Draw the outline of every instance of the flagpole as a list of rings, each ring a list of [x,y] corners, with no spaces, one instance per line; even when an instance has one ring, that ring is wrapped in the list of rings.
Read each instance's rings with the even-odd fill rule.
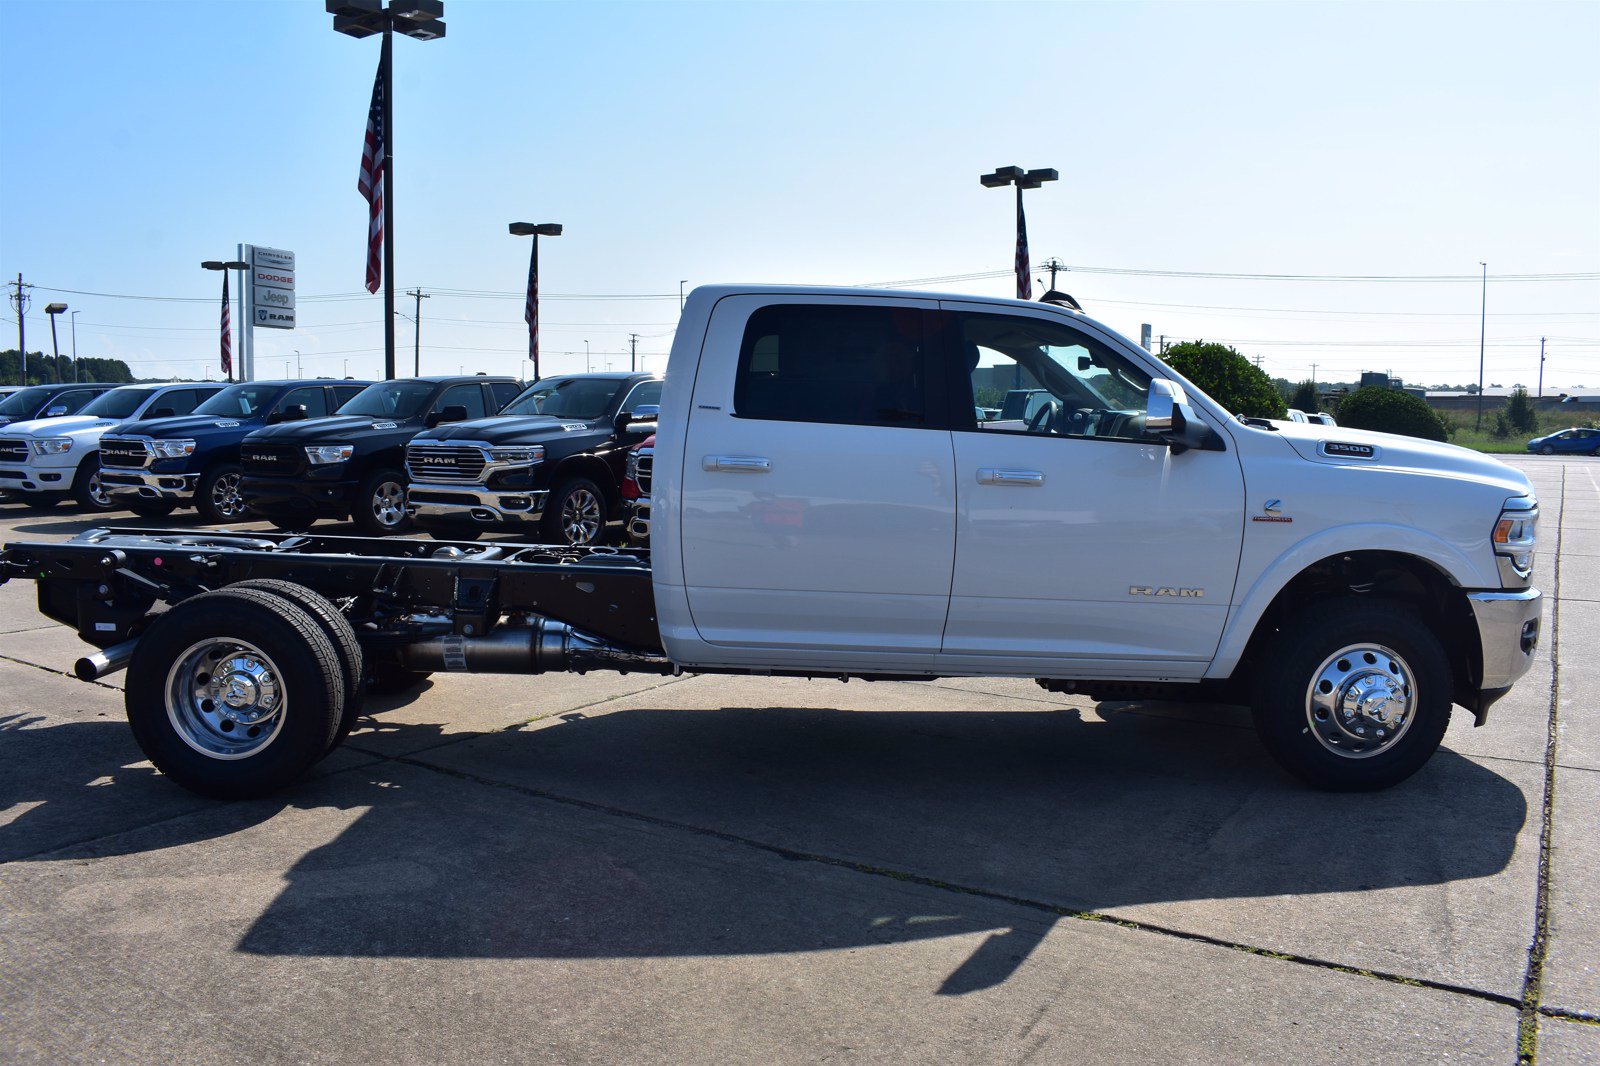
[[[382,35],[381,65],[383,70],[383,207],[385,339],[385,377],[390,380],[396,378],[394,225],[393,128],[392,23],[386,19]]]

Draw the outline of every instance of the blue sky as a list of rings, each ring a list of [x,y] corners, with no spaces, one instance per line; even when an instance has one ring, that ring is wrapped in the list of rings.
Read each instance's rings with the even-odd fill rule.
[[[1534,384],[1540,335],[1551,337],[1545,384],[1600,386],[1600,281],[1493,281],[1493,275],[1600,271],[1600,3],[1553,4],[621,4],[446,0],[446,39],[396,42],[396,246],[401,287],[511,294],[501,298],[436,294],[423,304],[423,371],[527,372],[521,302],[528,244],[505,234],[509,220],[563,222],[566,235],[542,243],[545,372],[584,369],[585,339],[597,365],[625,366],[629,332],[653,369],[662,367],[676,316],[678,280],[858,284],[1008,270],[1013,246],[1011,194],[981,188],[976,177],[1000,164],[1058,168],[1062,180],[1027,195],[1033,261],[1154,270],[1306,275],[1473,275],[1489,261],[1488,382]],[[362,293],[365,209],[355,184],[378,43],[336,35],[319,2],[6,2],[0,45],[0,277],[34,282],[28,348],[49,347],[45,302],[64,299],[78,314],[79,354],[124,357],[139,373],[199,375],[215,362],[216,276],[198,269],[200,259],[231,258],[239,241],[290,249],[298,255],[299,329],[257,332],[258,374],[281,374],[298,348],[306,373],[376,375],[382,366],[382,298]],[[1208,279],[1078,273],[1061,280],[1091,313],[1136,338],[1141,321],[1172,337],[1227,339],[1283,377],[1345,378],[1384,368],[1423,384],[1477,377],[1479,285],[1470,283],[1371,283]],[[1005,296],[1013,283],[1004,275],[936,287]],[[408,367],[413,324],[402,319],[396,334]],[[6,307],[0,345],[15,346],[15,321]],[[123,299],[48,290],[193,300]]]

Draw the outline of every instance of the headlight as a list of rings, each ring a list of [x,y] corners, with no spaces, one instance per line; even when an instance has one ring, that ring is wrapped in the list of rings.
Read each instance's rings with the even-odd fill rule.
[[[69,438],[47,438],[33,441],[32,446],[35,452],[40,455],[59,455],[70,451],[73,446],[73,440]]]
[[[637,481],[639,461],[637,452],[630,451],[625,462],[625,477],[632,480]]]
[[[196,447],[196,441],[192,439],[176,439],[172,440],[153,440],[150,445],[154,455],[158,458],[182,458],[191,455]]]
[[[1527,496],[1507,501],[1494,527],[1491,540],[1504,586],[1525,584],[1530,576],[1533,568],[1539,514],[1536,502]]]
[[[546,449],[541,445],[527,446],[495,447],[490,449],[490,456],[492,461],[498,463],[522,463],[533,464],[543,461]]]
[[[308,446],[304,448],[309,464],[314,465],[323,465],[344,462],[351,458],[354,449],[352,444],[336,444],[330,445]]]

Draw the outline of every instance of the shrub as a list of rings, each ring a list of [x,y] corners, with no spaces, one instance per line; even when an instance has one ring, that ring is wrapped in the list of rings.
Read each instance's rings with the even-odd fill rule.
[[[1535,432],[1538,425],[1538,417],[1534,405],[1525,388],[1517,387],[1508,399],[1503,412],[1503,417],[1511,431],[1527,434]]]
[[[1175,370],[1229,411],[1240,415],[1281,419],[1286,416],[1287,406],[1270,377],[1231,346],[1196,341],[1179,343],[1168,348],[1162,358]]]
[[[1302,381],[1295,389],[1289,405],[1308,414],[1319,412],[1318,398],[1314,383],[1307,381]]]
[[[1439,441],[1447,440],[1447,431],[1443,420],[1422,399],[1400,391],[1368,385],[1342,400],[1337,418],[1341,426],[1392,433]]]

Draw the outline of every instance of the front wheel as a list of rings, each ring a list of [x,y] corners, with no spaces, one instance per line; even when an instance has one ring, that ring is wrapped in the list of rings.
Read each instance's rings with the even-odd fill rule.
[[[205,521],[212,524],[225,524],[248,520],[248,514],[240,489],[242,473],[239,464],[225,463],[211,468],[200,480],[195,497],[196,509]]]
[[[1451,668],[1442,646],[1420,617],[1394,603],[1347,599],[1305,605],[1269,646],[1256,680],[1253,707],[1255,726],[1264,746],[1285,769],[1312,786],[1332,791],[1382,790],[1405,779],[1420,769],[1441,743],[1452,708]]]
[[[564,481],[550,493],[542,521],[542,538],[548,543],[583,546],[599,543],[606,528],[607,507],[605,495],[596,483],[586,478],[578,477]]]
[[[354,523],[361,532],[371,536],[382,536],[405,531],[412,525],[405,512],[405,478],[398,470],[380,469],[368,475],[361,484],[352,510]]]
[[[1549,444],[1542,446],[1539,450],[1539,454],[1546,456],[1554,455],[1554,448]]]
[[[101,480],[100,462],[97,455],[88,455],[82,460],[73,481],[72,496],[81,509],[92,512],[101,513],[117,509]]]
[[[262,591],[225,589],[192,597],[159,616],[140,639],[128,667],[124,703],[135,740],[158,770],[192,792],[221,799],[248,799],[266,795],[293,783],[326,754],[335,739],[342,719],[345,678],[336,649],[315,620],[294,603]]]

